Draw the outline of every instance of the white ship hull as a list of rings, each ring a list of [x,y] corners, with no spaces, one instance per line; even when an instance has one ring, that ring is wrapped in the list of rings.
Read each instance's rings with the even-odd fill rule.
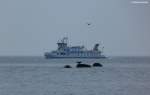
[[[70,55],[66,56],[68,55],[64,56],[58,55],[54,55],[50,53],[45,53],[45,58],[49,59],[58,58],[83,58],[96,59],[107,58],[103,55],[97,56],[91,56],[93,55],[89,56],[82,56],[74,55]]]

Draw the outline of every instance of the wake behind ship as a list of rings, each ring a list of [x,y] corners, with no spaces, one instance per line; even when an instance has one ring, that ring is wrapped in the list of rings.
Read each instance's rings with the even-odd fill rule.
[[[102,51],[98,49],[99,45],[100,44],[95,44],[94,48],[92,50],[88,50],[83,46],[68,46],[67,41],[68,43],[68,39],[69,38],[65,37],[60,41],[59,40],[57,44],[58,46],[57,50],[52,51],[50,52],[46,52],[45,54],[45,58],[49,59],[54,58],[106,58],[103,54],[102,56]]]

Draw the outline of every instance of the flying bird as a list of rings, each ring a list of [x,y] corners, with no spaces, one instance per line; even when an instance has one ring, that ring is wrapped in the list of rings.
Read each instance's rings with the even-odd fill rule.
[[[85,23],[89,26],[93,23],[86,22],[88,23]]]

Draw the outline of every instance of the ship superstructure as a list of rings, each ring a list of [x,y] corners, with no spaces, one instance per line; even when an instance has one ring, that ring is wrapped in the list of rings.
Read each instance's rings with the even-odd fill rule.
[[[49,59],[50,58],[106,58],[104,57],[106,56],[102,55],[102,51],[98,49],[99,45],[100,44],[95,44],[94,48],[92,50],[88,50],[83,46],[68,46],[68,38],[66,37],[65,36],[62,40],[58,41],[57,46],[58,44],[58,46],[57,50],[52,51],[50,52],[46,52],[45,54],[45,58]]]

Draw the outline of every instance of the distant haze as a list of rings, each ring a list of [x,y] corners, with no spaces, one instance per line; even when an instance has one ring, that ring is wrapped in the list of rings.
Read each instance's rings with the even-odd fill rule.
[[[89,49],[93,48],[95,43],[101,43],[104,48],[104,54],[111,56],[113,55],[118,56],[150,56],[150,4],[132,4],[130,0],[0,0],[0,55],[11,56],[17,56],[22,55],[29,56],[27,55],[34,56],[43,56],[43,53],[48,51],[55,50],[57,47],[56,42],[63,37],[66,36],[69,38],[69,43],[72,45],[84,45]],[[91,25],[87,25],[87,23],[91,23]]]

